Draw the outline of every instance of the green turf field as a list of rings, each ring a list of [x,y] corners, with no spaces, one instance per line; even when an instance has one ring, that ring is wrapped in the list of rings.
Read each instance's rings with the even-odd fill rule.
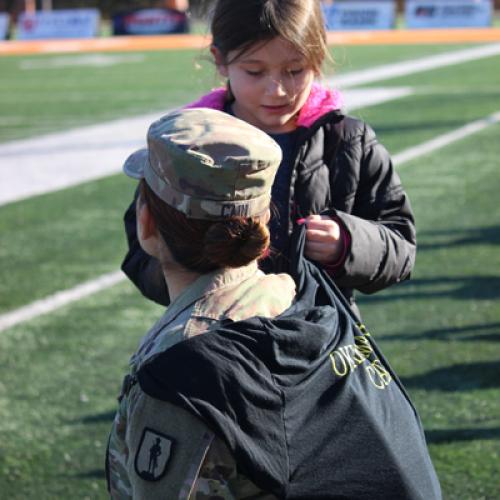
[[[415,208],[419,238],[417,265],[412,280],[370,297],[360,297],[363,318],[410,392],[421,415],[446,499],[497,499],[499,490],[498,465],[500,449],[500,208],[497,197],[500,186],[500,124],[401,166],[400,173]],[[105,444],[127,360],[141,336],[161,310],[140,297],[130,284],[123,283],[72,305],[0,333],[0,498],[31,499],[105,498],[103,464]],[[132,181],[119,175],[0,207],[0,314],[118,268],[126,244],[120,220],[135,187]],[[144,53],[141,58],[104,68],[23,69],[42,59],[48,61],[61,56],[0,57],[0,142],[113,118],[177,106],[218,82],[200,52],[184,51],[176,53]],[[412,86],[416,92],[408,97],[354,112],[368,121],[393,154],[500,110],[500,56],[380,82],[376,86]],[[454,50],[459,46],[338,47],[334,53],[338,73]]]
[[[215,69],[208,59],[204,50],[195,51],[187,50],[178,52],[174,51],[122,54],[126,58],[123,64],[99,67],[82,65],[81,66],[41,68],[40,60],[50,64],[64,63],[69,55],[49,55],[0,58],[0,142],[68,128],[114,118],[133,115],[137,113],[167,109],[192,99],[203,91],[219,84],[220,80],[215,75]],[[449,51],[449,46],[434,46],[425,45],[402,47],[366,47],[338,48],[333,51],[333,62],[327,70],[342,72],[434,54]],[[96,55],[82,54],[72,57],[81,61]],[[109,54],[101,54],[105,58],[114,57]]]

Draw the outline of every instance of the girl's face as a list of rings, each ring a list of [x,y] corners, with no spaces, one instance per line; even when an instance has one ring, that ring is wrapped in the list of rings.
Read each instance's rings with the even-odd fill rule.
[[[214,48],[214,53],[219,70],[223,76],[228,78],[234,98],[233,111],[236,116],[259,128],[268,133],[281,133],[293,131],[296,127],[296,116],[305,102],[310,92],[314,77],[314,72],[302,55],[292,45],[281,38],[277,37],[264,44],[259,44],[251,48],[234,61],[237,51],[229,52],[227,60],[232,62],[224,65]]]

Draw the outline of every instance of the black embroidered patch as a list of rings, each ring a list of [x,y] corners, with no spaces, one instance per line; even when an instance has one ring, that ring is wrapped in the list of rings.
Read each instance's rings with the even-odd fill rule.
[[[137,474],[143,479],[147,481],[158,481],[165,475],[169,461],[172,455],[174,440],[171,438],[159,432],[149,428],[144,428],[138,449],[135,456],[134,466]]]

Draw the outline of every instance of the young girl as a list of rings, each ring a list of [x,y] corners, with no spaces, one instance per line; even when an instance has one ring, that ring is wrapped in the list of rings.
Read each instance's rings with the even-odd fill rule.
[[[410,204],[386,150],[378,141],[369,125],[341,113],[341,95],[315,82],[327,53],[325,30],[319,0],[217,0],[211,25],[212,39],[211,52],[218,70],[227,80],[226,88],[213,91],[189,106],[206,107],[222,110],[250,123],[271,135],[282,148],[283,158],[273,186],[272,197],[276,212],[271,219],[272,255],[262,266],[265,270],[286,269],[289,237],[295,224],[305,223],[307,227],[306,256],[321,264],[335,280],[354,308],[353,288],[365,293],[375,292],[409,277],[415,258],[415,228]],[[168,292],[158,278],[158,263],[140,250],[135,231],[135,209],[133,203],[124,218],[130,248],[122,266],[123,270],[147,297],[168,305]]]

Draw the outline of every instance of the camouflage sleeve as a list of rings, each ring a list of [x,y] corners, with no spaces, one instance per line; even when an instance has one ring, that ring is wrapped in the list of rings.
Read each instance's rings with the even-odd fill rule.
[[[127,467],[128,451],[125,440],[126,424],[126,398],[121,401],[117,412],[115,416],[107,447],[106,466],[106,473],[109,493],[111,498],[115,500],[127,500],[132,498],[131,487],[128,480]]]
[[[234,500],[238,499],[267,500],[276,500],[275,496],[265,493],[252,482],[244,476],[238,472],[236,463],[230,451],[221,439],[215,438],[210,446],[200,470],[192,491],[191,500]]]
[[[169,498],[200,500],[228,500],[232,499],[277,500],[274,496],[265,493],[238,471],[235,460],[227,446],[209,430],[203,422],[184,410],[169,403],[154,399],[144,393],[136,384],[121,402],[115,419],[108,446],[108,484],[111,498],[120,500],[133,499]]]
[[[198,419],[186,411],[169,403],[149,397],[136,384],[129,393],[126,439],[128,454],[126,468],[133,499],[142,500],[157,498],[180,499],[191,498],[192,489],[214,436],[212,432]]]

